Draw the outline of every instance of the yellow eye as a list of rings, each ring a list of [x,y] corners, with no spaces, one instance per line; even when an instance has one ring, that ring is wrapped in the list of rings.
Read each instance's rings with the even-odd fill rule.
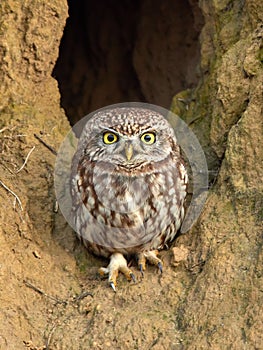
[[[151,132],[147,132],[145,133],[141,136],[141,140],[146,144],[150,145],[154,143],[156,141],[156,137],[155,133]]]
[[[118,136],[115,134],[111,132],[105,132],[103,136],[103,142],[106,144],[112,144],[118,141]]]

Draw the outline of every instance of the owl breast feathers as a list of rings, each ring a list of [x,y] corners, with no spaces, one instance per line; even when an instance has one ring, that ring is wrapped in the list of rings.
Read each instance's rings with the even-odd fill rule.
[[[164,245],[173,240],[184,218],[184,203],[186,195],[187,175],[173,129],[164,117],[156,112],[149,109],[139,108],[115,108],[96,113],[87,123],[80,137],[77,151],[73,159],[72,167],[71,190],[73,203],[72,214],[77,233],[84,243],[93,253],[107,257],[115,253],[128,254],[137,254],[149,251],[162,249]]]

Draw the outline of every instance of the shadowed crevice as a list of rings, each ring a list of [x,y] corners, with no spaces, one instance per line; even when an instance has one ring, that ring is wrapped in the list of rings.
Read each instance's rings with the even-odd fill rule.
[[[60,53],[52,75],[58,80],[61,96],[61,103],[67,114],[72,124],[88,113],[109,104],[132,101],[148,102],[168,108],[175,93],[182,90],[196,86],[198,79],[198,67],[200,59],[199,36],[203,23],[202,15],[196,1],[190,1],[174,2],[170,0],[160,1],[134,1],[128,0],[120,2],[109,1],[105,2],[85,1],[69,1],[69,16],[60,47]]]

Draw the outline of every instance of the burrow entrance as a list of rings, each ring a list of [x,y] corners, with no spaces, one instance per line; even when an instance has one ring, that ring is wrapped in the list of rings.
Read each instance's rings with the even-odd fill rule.
[[[151,0],[97,1],[69,0],[69,16],[60,47],[60,53],[52,75],[58,80],[61,96],[61,103],[71,123],[74,123],[90,112],[109,104],[131,101],[138,101],[152,103],[169,108],[173,96],[179,91],[196,86],[198,79],[198,69],[200,58],[199,34],[203,25],[203,18],[197,0],[181,1],[163,0],[165,1]]]

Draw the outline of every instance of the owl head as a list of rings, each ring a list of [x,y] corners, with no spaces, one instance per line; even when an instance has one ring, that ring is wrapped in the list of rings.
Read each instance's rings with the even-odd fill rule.
[[[79,145],[81,145],[81,153],[93,161],[100,161],[109,163],[113,165],[116,164],[127,169],[134,168],[143,164],[148,164],[160,161],[166,158],[171,152],[175,150],[176,140],[173,129],[164,117],[160,114],[149,109],[137,108],[115,108],[102,111],[95,114],[86,124],[80,139]]]

